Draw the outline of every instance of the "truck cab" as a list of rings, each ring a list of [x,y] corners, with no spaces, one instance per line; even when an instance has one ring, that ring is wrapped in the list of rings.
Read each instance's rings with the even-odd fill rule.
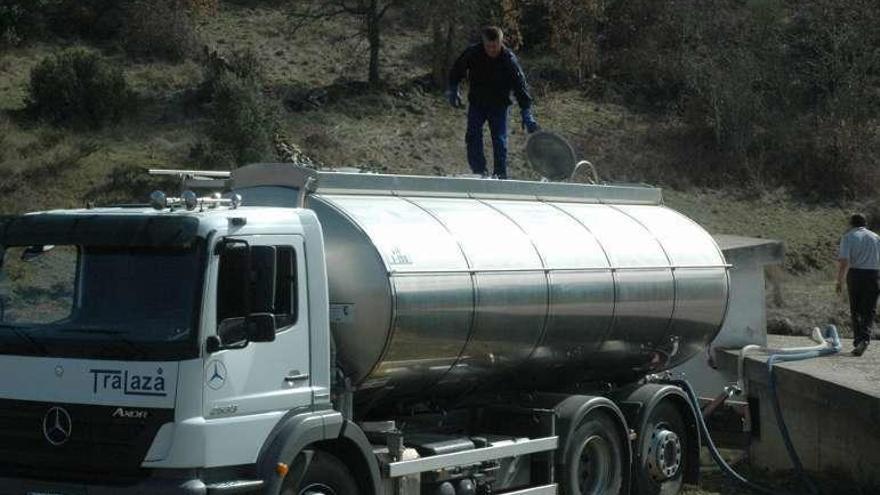
[[[202,493],[213,477],[224,482],[231,478],[213,470],[254,464],[266,438],[284,415],[330,407],[328,321],[321,228],[313,212],[301,208],[234,208],[230,205],[214,205],[200,209],[115,208],[49,212],[6,219],[1,225],[4,253],[0,284],[0,388],[3,392],[0,424],[0,486],[14,493],[79,493],[80,483],[107,482],[106,493],[120,493],[114,484],[138,486],[141,492],[179,486]]]

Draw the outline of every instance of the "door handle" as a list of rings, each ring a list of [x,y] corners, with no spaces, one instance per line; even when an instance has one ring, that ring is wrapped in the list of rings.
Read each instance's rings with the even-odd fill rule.
[[[288,375],[284,377],[285,382],[290,383],[298,382],[299,381],[308,380],[310,375],[307,373],[298,373],[294,372],[294,373]]]

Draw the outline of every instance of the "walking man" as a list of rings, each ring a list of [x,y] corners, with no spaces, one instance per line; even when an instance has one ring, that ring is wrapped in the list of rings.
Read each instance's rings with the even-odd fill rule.
[[[836,288],[837,293],[841,293],[843,281],[845,276],[849,297],[852,325],[854,336],[854,343],[853,355],[860,356],[864,353],[870,342],[880,287],[880,236],[868,229],[865,216],[861,214],[853,214],[850,220],[850,230],[841,238],[838,260],[839,265]]]
[[[493,146],[494,164],[494,176],[500,179],[507,179],[507,133],[508,111],[513,93],[520,107],[523,127],[530,133],[539,129],[531,110],[532,101],[523,71],[514,53],[503,44],[503,34],[500,28],[492,26],[482,30],[482,42],[468,47],[455,62],[450,72],[447,96],[451,105],[457,108],[463,107],[458,85],[467,77],[470,87],[468,95],[468,112],[466,138],[468,163],[473,173],[488,176],[483,148],[483,126],[488,121]]]

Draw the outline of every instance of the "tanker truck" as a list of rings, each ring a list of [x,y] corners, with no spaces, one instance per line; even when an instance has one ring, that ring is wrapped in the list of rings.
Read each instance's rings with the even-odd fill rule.
[[[500,495],[673,494],[698,478],[700,438],[695,407],[681,388],[653,379],[704,350],[721,327],[728,303],[729,267],[713,238],[694,222],[663,205],[661,191],[651,187],[323,172],[281,164],[254,164],[227,173],[187,172],[192,188],[221,186],[222,192],[153,192],[150,204],[47,211],[0,219],[0,495],[206,494],[363,495]]]

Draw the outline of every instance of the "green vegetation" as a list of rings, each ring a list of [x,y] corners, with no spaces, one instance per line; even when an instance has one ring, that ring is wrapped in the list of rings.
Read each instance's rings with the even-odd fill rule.
[[[182,6],[180,0],[137,0],[126,8],[125,23],[122,36],[125,50],[132,57],[165,59],[171,61],[182,61],[191,55],[197,48],[198,39],[195,30],[194,13],[189,9]]]
[[[209,89],[210,108],[209,115],[211,120],[207,131],[209,142],[207,151],[199,160],[208,168],[233,168],[240,165],[274,159],[274,153],[272,147],[273,137],[277,129],[277,108],[263,96],[257,80],[247,76],[243,77],[231,69],[206,82]]]
[[[783,239],[787,247],[783,297],[774,299],[770,314],[791,318],[798,328],[845,317],[828,281],[838,238],[850,209],[878,210],[868,202],[876,185],[878,43],[879,6],[865,0],[852,3],[789,0],[707,1],[490,0],[435,2],[397,1],[382,16],[380,52],[373,58],[364,37],[364,15],[330,17],[295,28],[294,8],[327,6],[327,1],[165,0],[8,0],[0,9],[0,213],[83,206],[88,200],[101,203],[143,201],[157,182],[142,175],[147,167],[228,168],[253,160],[288,160],[305,155],[326,166],[354,166],[373,171],[442,175],[465,173],[463,112],[447,107],[441,93],[446,68],[483,22],[501,23],[522,60],[536,97],[536,114],[543,127],[562,132],[606,180],[663,185],[667,203],[717,232]],[[43,76],[62,91],[45,91],[45,98],[69,97],[69,105],[36,105],[31,80],[51,60],[62,59],[70,46],[94,62],[95,73],[125,84],[135,103],[122,110],[95,112],[116,100],[106,91],[97,103],[64,89],[67,77]],[[511,167],[514,178],[536,179],[522,157],[524,135],[512,117]],[[372,63],[381,68],[379,84],[368,84]],[[52,116],[67,111],[73,120]]]
[[[70,125],[82,127],[100,128],[109,123],[119,121],[123,115],[132,105],[132,96],[120,68],[112,65],[97,54],[78,49],[72,49],[44,59],[31,72],[29,91],[28,111],[35,116],[56,125]]]

